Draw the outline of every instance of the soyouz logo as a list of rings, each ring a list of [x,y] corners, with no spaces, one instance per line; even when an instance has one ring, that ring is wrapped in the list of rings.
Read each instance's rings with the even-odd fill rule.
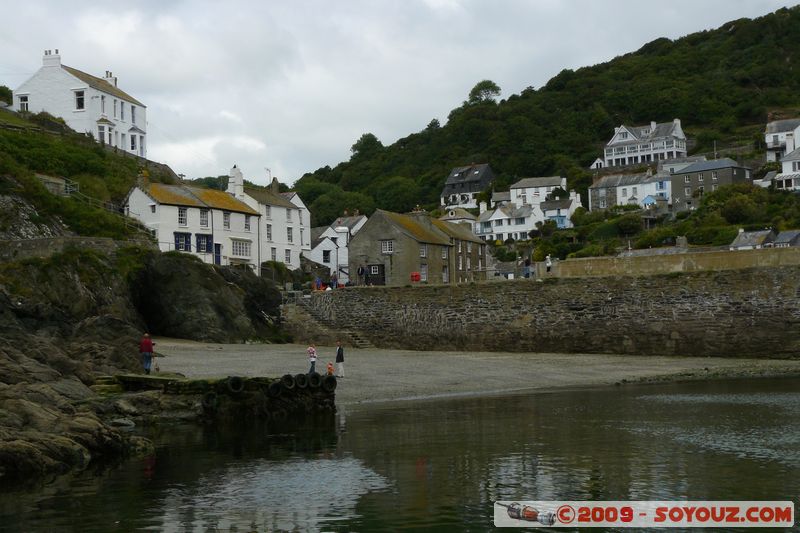
[[[499,527],[582,527],[649,528],[730,527],[774,527],[785,528],[794,526],[794,502],[788,501],[496,501],[494,507],[494,526]]]

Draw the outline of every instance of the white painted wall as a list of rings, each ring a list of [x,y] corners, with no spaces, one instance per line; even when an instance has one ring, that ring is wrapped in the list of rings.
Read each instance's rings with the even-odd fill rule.
[[[566,191],[567,189],[567,182],[566,178],[561,178],[561,183],[557,186],[529,187],[515,188],[510,188],[510,203],[513,203],[518,206],[526,204],[533,205],[537,205],[547,199],[547,195],[551,193],[555,188],[559,187]],[[525,202],[521,201],[523,196],[525,197]]]
[[[147,142],[146,133],[131,133],[130,129],[134,126],[146,132],[146,108],[90,87],[84,82],[61,68],[60,56],[56,54],[44,55],[43,66],[14,92],[13,109],[20,111],[20,96],[28,96],[28,110],[34,113],[45,111],[57,117],[63,118],[69,127],[80,133],[90,133],[99,142],[97,120],[105,118],[114,124],[110,139],[108,133],[108,124],[104,128],[104,142],[127,152],[146,157]],[[76,109],[75,91],[84,91],[84,110]],[[136,135],[136,150],[131,150],[130,139],[131,135]],[[131,106],[136,107],[136,123],[132,121]],[[117,115],[114,115],[114,101],[117,101]],[[124,120],[119,106],[124,106]],[[105,100],[105,113],[102,109],[103,96]]]

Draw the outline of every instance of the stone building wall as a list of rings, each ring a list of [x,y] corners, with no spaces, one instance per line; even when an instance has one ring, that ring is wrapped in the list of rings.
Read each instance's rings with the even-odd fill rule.
[[[357,330],[377,347],[440,350],[644,354],[746,357],[800,357],[800,266],[783,266],[768,268],[670,274],[658,276],[531,280],[524,279],[499,283],[472,283],[453,286],[381,287],[360,287],[314,294],[301,302],[315,315],[338,329]]]

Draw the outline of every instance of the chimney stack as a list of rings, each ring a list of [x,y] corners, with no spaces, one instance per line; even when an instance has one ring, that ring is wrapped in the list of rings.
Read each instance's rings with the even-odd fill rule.
[[[43,58],[43,67],[60,67],[61,65],[60,56],[57,48],[53,54],[53,50],[45,50]]]
[[[235,164],[229,174],[228,186],[226,191],[238,199],[244,199],[243,182],[243,175],[240,169]]]
[[[110,71],[106,71],[105,74],[105,81],[106,81],[115,87],[117,87],[117,78],[112,75],[114,74]]]
[[[657,123],[655,121],[651,121],[650,124],[650,131],[651,133],[655,131]]]
[[[487,209],[487,203],[482,201],[482,202],[479,203],[479,214],[483,214]]]

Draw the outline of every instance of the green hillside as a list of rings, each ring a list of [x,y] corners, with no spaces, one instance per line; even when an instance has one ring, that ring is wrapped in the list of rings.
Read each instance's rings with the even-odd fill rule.
[[[569,178],[569,186],[584,192],[591,182],[591,174],[585,170],[598,155],[618,124],[641,124],[681,119],[685,132],[697,142],[694,152],[710,151],[713,144],[752,144],[755,156],[763,143],[763,129],[769,112],[779,111],[785,116],[794,116],[800,106],[800,7],[792,7],[759,18],[734,20],[715,30],[695,33],[674,41],[662,37],[635,51],[603,64],[561,72],[540,89],[529,88],[497,103],[490,91],[471,95],[462,106],[451,111],[445,126],[434,120],[424,129],[385,147],[373,134],[364,134],[353,146],[351,159],[332,168],[326,166],[303,176],[295,186],[315,216],[317,224],[328,223],[344,209],[358,209],[369,214],[376,207],[404,212],[418,203],[434,208],[450,168],[474,162],[489,162],[498,176],[497,188],[502,189],[519,177],[560,174]]]

